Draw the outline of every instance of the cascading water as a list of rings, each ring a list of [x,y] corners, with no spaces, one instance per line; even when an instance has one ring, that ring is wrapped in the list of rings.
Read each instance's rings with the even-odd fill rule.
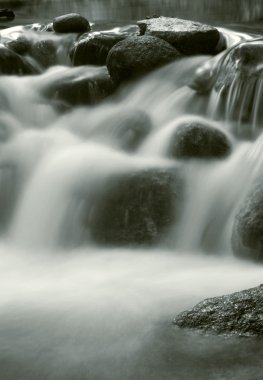
[[[154,72],[142,80],[122,88],[118,94],[99,105],[69,109],[56,97],[46,96],[46,91],[55,83],[88,75],[93,78],[99,69],[91,66],[73,68],[62,63],[69,48],[69,40],[55,38],[57,65],[45,69],[34,58],[29,61],[40,74],[30,77],[2,76],[0,86],[1,127],[0,134],[0,193],[2,242],[0,248],[0,305],[1,309],[0,336],[0,372],[2,380],[15,379],[93,380],[116,379],[191,379],[193,366],[196,379],[238,379],[243,370],[242,362],[245,358],[251,368],[252,379],[260,379],[260,369],[247,354],[249,350],[259,361],[263,350],[258,341],[243,342],[241,347],[234,338],[225,345],[224,338],[197,336],[189,338],[186,333],[174,331],[170,323],[175,314],[203,298],[258,285],[262,279],[261,266],[235,259],[231,251],[230,238],[235,210],[262,169],[262,137],[253,142],[240,140],[238,134],[233,134],[227,118],[218,118],[211,105],[219,108],[208,95],[199,95],[190,87],[196,70],[210,58],[197,56],[183,59]],[[156,170],[177,170],[183,178],[183,195],[178,215],[156,244],[150,247],[129,245],[128,248],[96,244],[91,226],[83,226],[85,208],[90,210],[89,218],[94,214],[94,194],[101,193],[106,195],[112,191],[112,181],[119,176]],[[181,122],[189,122],[192,118],[207,122],[220,131],[225,131],[232,145],[232,153],[224,160],[180,160],[169,157],[168,152],[173,136]],[[134,150],[126,148],[135,136],[133,128],[129,133],[122,133],[120,120],[123,114],[133,112],[135,118],[141,111],[149,117],[152,129],[146,131],[140,144]],[[239,42],[248,36],[226,32],[230,41]],[[262,78],[255,93],[255,114],[258,107],[258,95],[262,96]],[[222,367],[227,355],[234,357],[238,365]],[[232,98],[238,95],[235,82],[230,90]],[[37,39],[37,34],[30,30],[27,35],[31,39]],[[2,39],[8,39],[8,33],[3,33]],[[233,106],[227,103],[228,111]]]

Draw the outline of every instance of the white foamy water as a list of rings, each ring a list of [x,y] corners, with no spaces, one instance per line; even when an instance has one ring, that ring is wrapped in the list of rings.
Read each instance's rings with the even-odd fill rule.
[[[189,87],[195,71],[209,57],[194,57],[181,60],[153,73],[141,81],[120,89],[115,97],[97,106],[78,107],[61,112],[61,107],[66,105],[45,92],[52,84],[84,77],[92,78],[101,70],[91,66],[72,68],[63,59],[71,41],[60,39],[53,42],[63,50],[57,52],[57,65],[31,77],[2,76],[0,86],[0,202],[1,216],[0,275],[0,377],[4,380],[46,380],[191,379],[215,379],[240,379],[243,358],[249,350],[260,360],[261,350],[258,343],[245,343],[241,349],[235,339],[230,339],[226,347],[223,338],[186,335],[171,325],[176,314],[205,298],[224,294],[259,285],[262,281],[262,267],[258,264],[238,260],[233,257],[230,241],[234,215],[237,207],[249,190],[254,179],[262,174],[262,139],[260,135],[255,142],[241,141],[232,134],[228,120],[214,120],[216,112],[211,112],[211,99],[207,96],[199,96]],[[179,171],[184,183],[179,215],[159,243],[150,248],[101,246],[94,241],[88,228],[83,225],[84,207],[93,207],[92,196],[103,189],[106,193],[111,190],[109,180],[115,176],[149,170],[155,168]],[[168,157],[168,149],[179,122],[202,119],[227,133],[232,145],[232,154],[224,160],[176,160]],[[127,138],[119,132],[118,116],[132,111],[136,116],[142,111],[147,114],[153,127],[133,152],[123,149]],[[224,362],[226,354],[241,362],[237,371],[232,364],[224,370],[226,378],[214,360]],[[250,356],[247,360],[255,380],[261,371]],[[229,34],[229,45],[246,37],[242,34]],[[28,30],[28,38],[35,39],[36,33]]]

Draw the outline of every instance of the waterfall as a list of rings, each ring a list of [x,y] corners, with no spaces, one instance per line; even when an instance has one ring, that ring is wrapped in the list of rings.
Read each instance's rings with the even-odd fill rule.
[[[181,58],[133,82],[122,85],[110,96],[96,103],[99,76],[105,76],[106,68],[88,65],[72,67],[69,57],[76,36],[50,37],[41,23],[28,27],[14,27],[1,32],[1,43],[9,43],[23,34],[35,45],[47,39],[51,41],[50,61],[45,64],[37,56],[23,55],[35,75],[0,75],[0,289],[0,378],[15,380],[53,379],[76,380],[192,379],[191,365],[198,380],[225,378],[215,363],[226,358],[244,358],[251,349],[253,360],[261,360],[260,342],[226,342],[225,338],[192,336],[173,330],[171,323],[173,316],[201,299],[258,285],[262,280],[262,267],[258,263],[242,260],[234,256],[231,246],[233,226],[238,209],[262,174],[262,68],[248,81],[239,76],[227,87],[216,86],[223,65],[237,46],[248,43],[261,45],[261,41],[255,36],[222,28],[228,49],[215,58],[200,56]],[[193,128],[199,142],[201,124],[206,154],[201,154],[195,144],[187,151],[185,130]],[[70,86],[83,80],[92,94],[87,105]],[[204,73],[208,73],[209,87],[200,93],[195,86]],[[211,131],[221,148],[211,153],[207,131]],[[262,10],[258,5],[249,17],[257,17]],[[230,368],[226,379],[237,377]],[[216,7],[216,2],[203,2],[207,6]],[[73,2],[77,9],[85,2]],[[240,362],[235,367],[242,371]],[[181,10],[185,2],[180,0]]]

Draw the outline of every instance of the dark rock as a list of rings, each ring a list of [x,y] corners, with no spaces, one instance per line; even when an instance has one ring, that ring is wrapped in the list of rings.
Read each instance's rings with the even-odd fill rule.
[[[238,76],[241,79],[248,80],[251,76],[258,77],[262,75],[263,69],[262,65],[263,59],[263,41],[247,41],[235,46],[227,51],[223,58],[222,62],[219,62],[220,68],[215,86],[216,90],[220,91],[224,87],[229,87]]]
[[[84,17],[80,15],[75,13],[70,13],[72,14],[68,14],[57,17],[53,20],[53,28],[55,32],[60,33],[82,33],[86,32],[90,30],[90,26],[88,20]]]
[[[216,81],[214,87],[215,91],[220,94],[220,99],[222,106],[227,114],[228,119],[245,123],[254,123],[256,119],[259,125],[263,120],[263,114],[260,108],[254,105],[262,102],[262,92],[258,91],[261,86],[263,71],[262,63],[263,61],[263,41],[247,41],[233,47],[226,52],[218,65]]]
[[[74,48],[72,52],[72,61],[74,66],[85,65],[89,64],[90,65],[105,65],[108,54],[111,48],[119,42],[123,40],[126,36],[122,35],[104,34],[99,34],[97,35],[91,35],[86,38],[79,41]]]
[[[181,159],[198,158],[203,159],[216,158],[214,159],[224,158],[230,154],[231,150],[231,144],[225,134],[221,130],[214,127],[204,120],[195,120],[191,119],[188,121],[183,121],[178,125],[172,138],[170,146],[168,150],[168,156]]]
[[[218,334],[225,334],[245,336],[263,336],[263,285],[259,285],[261,286],[224,296],[207,299],[196,305],[193,309],[184,312],[177,316],[174,323],[180,327],[184,328],[199,329]]]
[[[0,45],[0,72],[1,74],[10,75],[27,75],[35,73],[34,69],[19,55],[17,54],[13,51],[5,47]]]
[[[19,37],[15,39],[8,42],[7,42],[6,46],[10,49],[14,51],[15,53],[23,55],[29,52],[31,45],[31,41],[26,38],[25,36],[21,35]]]
[[[130,80],[148,73],[153,70],[174,60],[180,56],[176,49],[166,42],[156,37],[148,36],[132,36],[116,44],[110,51],[107,58],[107,66],[113,80],[118,83],[124,80]]]
[[[159,241],[173,224],[178,206],[179,189],[178,176],[174,169],[150,169],[111,177],[105,185],[101,186],[94,195],[94,199],[89,203],[90,207],[86,210],[83,222],[91,236],[98,243],[118,245],[141,244],[152,244]]]
[[[199,54],[216,54],[217,45],[220,39],[220,34],[218,30],[211,26],[192,21],[166,17],[159,17],[155,18],[138,21],[139,28],[142,35],[151,35],[162,39],[168,42],[176,48],[180,53],[188,55]]]
[[[72,106],[96,104],[114,92],[115,86],[112,81],[106,69],[103,68],[95,73],[91,73],[87,72],[85,76],[82,76],[74,78],[67,78],[59,83],[55,83],[46,91],[46,95],[56,100],[60,100]]]
[[[235,255],[239,257],[251,259],[257,261],[263,261],[263,185],[258,182],[243,200],[235,218],[232,235],[232,248]]]
[[[12,10],[8,9],[0,9],[0,20],[3,21],[11,21],[15,19],[15,14]]]
[[[31,47],[30,50],[30,54],[41,66],[46,68],[56,64],[56,51],[57,49],[55,44],[54,41],[50,40],[43,40],[35,42]]]

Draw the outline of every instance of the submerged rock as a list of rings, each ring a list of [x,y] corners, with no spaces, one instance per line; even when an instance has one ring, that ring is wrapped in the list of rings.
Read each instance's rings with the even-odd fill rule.
[[[107,67],[114,82],[118,83],[122,81],[133,79],[148,73],[153,70],[174,60],[179,57],[179,54],[175,48],[165,41],[156,37],[148,36],[131,36],[116,44],[110,51],[107,58]]]
[[[55,44],[54,41],[50,40],[42,40],[34,43],[31,47],[29,52],[30,54],[41,66],[46,68],[56,64],[56,51],[57,49]]]
[[[253,41],[247,41],[239,44],[228,50],[221,60],[219,60],[216,81],[214,87],[215,90],[220,96],[221,107],[225,109],[228,119],[245,123],[262,123],[263,119],[263,114],[259,105],[263,99],[262,83],[263,75],[263,42],[257,40]]]
[[[34,69],[24,60],[24,58],[17,54],[13,51],[5,47],[0,45],[0,74],[11,75],[27,75],[32,74],[34,73]]]
[[[106,69],[107,68],[103,68],[95,73],[91,73],[87,72],[87,74],[79,77],[71,78],[67,78],[59,83],[55,83],[49,88],[45,92],[47,97],[52,97],[53,99],[60,100],[72,106],[83,105],[88,105],[95,104],[102,100],[113,93],[115,89],[115,86]]]
[[[7,48],[8,48],[14,51],[15,53],[23,55],[29,52],[30,48],[31,48],[32,42],[23,35],[20,35],[15,39],[7,42],[6,44]]]
[[[70,13],[70,14],[63,15],[55,18],[53,21],[53,28],[56,33],[82,33],[86,32],[90,30],[90,26],[88,20],[84,17],[78,14],[74,13]]]
[[[165,17],[158,17],[144,20],[138,21],[139,28],[142,35],[151,35],[162,39],[168,42],[176,48],[180,53],[188,55],[199,54],[215,54],[217,51],[217,45],[220,39],[220,32],[214,27],[197,22],[175,18]]]
[[[180,192],[180,185],[177,174],[175,170],[159,169],[150,169],[111,177],[104,186],[98,190],[85,213],[85,217],[83,222],[91,236],[96,242],[115,245],[129,245],[152,244],[159,241],[173,224],[178,206],[178,199]]]
[[[152,128],[152,123],[150,118],[147,113],[141,110],[137,109],[129,108],[130,109],[117,110],[119,111],[108,114],[106,113],[104,117],[100,120],[98,125],[95,125],[94,131],[94,135],[100,139],[100,141],[104,141],[108,142],[115,147],[127,151],[135,151],[147,135],[148,135]]]
[[[72,61],[74,66],[85,65],[89,64],[90,65],[105,65],[108,54],[111,48],[119,42],[126,38],[126,35],[120,35],[106,34],[102,33],[97,35],[90,35],[86,38],[79,41],[74,48],[72,52]]]
[[[231,150],[231,144],[224,132],[217,128],[209,124],[209,122],[191,119],[183,121],[178,125],[172,137],[170,145],[168,149],[168,156],[181,159],[199,158],[206,159],[213,158],[217,159],[224,158],[230,154]]]
[[[232,235],[232,248],[235,255],[239,257],[260,261],[263,260],[263,183],[257,183],[242,202],[240,207],[235,217]]]
[[[250,289],[224,296],[207,299],[199,303],[192,309],[184,312],[177,316],[174,322],[177,325],[182,328],[200,329],[218,334],[231,334],[245,336],[263,336],[263,285]]]

